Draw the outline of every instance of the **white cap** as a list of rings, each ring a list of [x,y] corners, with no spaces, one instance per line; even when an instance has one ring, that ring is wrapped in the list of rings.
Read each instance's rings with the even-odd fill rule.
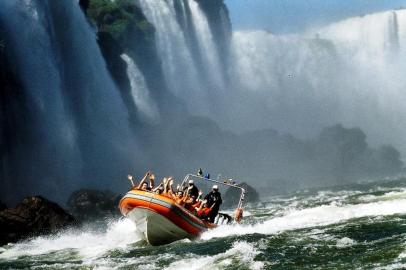
[[[213,185],[212,189],[213,188],[214,189],[218,189],[218,185]]]
[[[192,179],[187,182],[190,184],[194,184],[194,181]]]

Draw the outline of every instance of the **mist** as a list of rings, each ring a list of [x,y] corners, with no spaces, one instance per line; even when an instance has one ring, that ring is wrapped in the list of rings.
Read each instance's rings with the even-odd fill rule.
[[[239,94],[244,99],[247,94],[254,101],[243,110],[241,118],[250,125],[244,127],[255,129],[262,127],[272,127],[280,131],[290,133],[300,137],[314,136],[322,127],[335,123],[342,123],[348,126],[358,126],[367,132],[370,142],[375,145],[387,142],[395,145],[405,153],[404,126],[405,121],[403,104],[405,100],[404,88],[405,82],[403,74],[405,53],[405,11],[399,10],[353,18],[301,34],[289,35],[275,35],[262,31],[238,31],[233,33],[232,41],[233,61],[231,72],[233,89],[240,89]],[[236,123],[231,127],[237,129],[240,123]]]
[[[233,30],[226,4],[216,0],[157,1],[153,0],[125,1],[33,1],[6,1],[0,5],[0,37],[5,43],[1,64],[2,94],[2,145],[1,200],[10,201],[27,194],[40,193],[62,202],[73,190],[85,187],[108,189],[121,192],[127,188],[126,177],[129,173],[139,177],[147,170],[153,170],[158,176],[175,175],[179,181],[186,174],[202,168],[213,176],[227,177],[283,192],[311,186],[325,186],[397,175],[403,171],[402,155],[406,153],[405,125],[406,117],[404,106],[406,80],[402,74],[406,60],[406,10],[388,11],[352,18],[291,34],[275,34],[262,30]]]

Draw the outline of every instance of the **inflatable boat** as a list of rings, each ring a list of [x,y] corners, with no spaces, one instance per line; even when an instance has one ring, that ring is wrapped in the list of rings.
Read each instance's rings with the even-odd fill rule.
[[[136,225],[137,230],[144,235],[147,241],[152,245],[161,245],[185,238],[193,239],[198,237],[201,233],[210,228],[216,227],[216,225],[207,221],[203,221],[181,206],[170,198],[147,191],[135,190],[131,190],[121,199],[119,207],[122,214],[133,221]]]
[[[171,198],[151,192],[137,189],[133,189],[128,192],[121,200],[119,204],[119,209],[123,215],[133,221],[136,225],[137,231],[142,234],[147,242],[154,246],[167,244],[179,240],[187,238],[192,240],[197,238],[205,231],[217,227],[217,224],[202,220],[186,209],[177,203]],[[212,180],[205,180],[205,182],[213,182],[237,188],[241,190],[241,196],[238,209],[242,212],[242,203],[244,195],[244,189],[233,185],[228,185]],[[203,177],[192,175],[187,175],[182,184],[192,177],[205,179]]]

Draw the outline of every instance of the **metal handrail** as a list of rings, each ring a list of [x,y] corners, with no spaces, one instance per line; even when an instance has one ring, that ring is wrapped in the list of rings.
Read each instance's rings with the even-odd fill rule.
[[[215,180],[192,174],[187,174],[183,180],[181,184],[182,187],[184,187],[189,178],[192,177],[199,178],[205,181],[208,181],[222,185],[228,186],[234,188],[240,189],[241,191],[241,193],[239,201],[237,208],[242,208],[242,206],[244,199],[245,193],[245,189],[236,185],[237,184],[231,184],[222,182]]]

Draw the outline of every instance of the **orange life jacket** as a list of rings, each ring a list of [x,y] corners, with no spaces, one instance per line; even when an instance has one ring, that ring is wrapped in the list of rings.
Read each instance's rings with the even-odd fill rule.
[[[211,209],[207,207],[205,207],[201,209],[197,212],[197,216],[200,218],[204,218],[207,217],[210,213]]]

